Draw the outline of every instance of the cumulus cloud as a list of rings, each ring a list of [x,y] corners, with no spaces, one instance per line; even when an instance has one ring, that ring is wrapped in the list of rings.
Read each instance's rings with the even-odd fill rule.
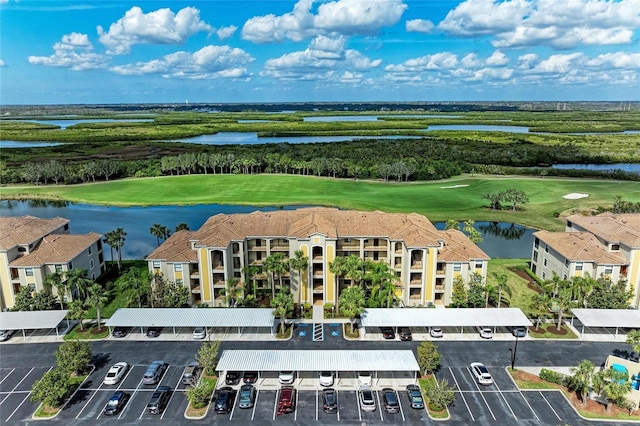
[[[140,7],[134,6],[126,12],[124,16],[110,26],[107,32],[101,26],[97,27],[100,42],[107,47],[107,54],[119,55],[129,53],[133,45],[142,43],[159,44],[182,44],[191,36],[202,31],[211,33],[215,29],[200,19],[200,13],[198,9],[191,7],[183,8],[175,14],[168,8],[160,9],[145,14]]]
[[[220,40],[223,40],[232,36],[236,32],[238,28],[235,26],[231,25],[226,27],[221,27],[216,30],[217,35]]]
[[[383,27],[395,25],[400,19],[407,6],[400,0],[337,0],[320,4],[315,15],[311,10],[315,0],[299,0],[294,6],[292,11],[279,16],[272,14],[254,17],[245,22],[242,31],[242,38],[257,43],[263,43],[280,42],[286,39],[299,41],[319,35],[369,35],[377,33]]]
[[[510,48],[539,45],[548,45],[560,49],[567,49],[582,45],[596,45],[627,44],[632,42],[634,30],[640,27],[640,2],[636,0],[504,0],[465,0],[448,13],[446,17],[437,25],[438,29],[450,35],[466,37],[491,36],[494,47]]]
[[[0,60],[0,67],[5,67],[6,65],[5,61],[1,59]]]
[[[74,32],[63,36],[60,42],[55,43],[53,47],[54,53],[49,56],[28,56],[29,63],[39,65],[59,67],[65,67],[77,71],[93,69],[98,69],[107,67],[108,59],[103,55],[92,52],[93,46],[89,40],[87,35]]]
[[[208,45],[193,53],[182,51],[176,52],[155,60],[124,65],[110,68],[114,73],[125,75],[159,74],[166,78],[205,79],[226,78],[244,78],[249,76],[246,66],[254,60],[251,56],[242,49],[225,46]]]
[[[427,34],[431,33],[434,27],[434,23],[429,20],[417,19],[409,20],[405,22],[405,28],[407,32],[415,32]]]
[[[600,55],[585,62],[585,65],[589,67],[600,68],[610,68],[634,70],[640,70],[640,53],[615,52]]]

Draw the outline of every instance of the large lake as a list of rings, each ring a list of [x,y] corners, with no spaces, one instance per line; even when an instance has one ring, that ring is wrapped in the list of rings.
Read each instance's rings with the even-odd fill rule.
[[[177,224],[184,222],[193,230],[197,229],[211,216],[221,213],[249,213],[257,210],[266,211],[278,210],[278,207],[264,207],[229,205],[160,206],[146,207],[108,207],[95,205],[31,201],[0,201],[0,216],[17,216],[30,215],[42,218],[64,217],[70,220],[70,229],[72,233],[87,233],[93,231],[103,234],[119,227],[123,228],[127,234],[122,254],[124,259],[142,259],[153,251],[157,246],[157,239],[149,233],[149,228],[154,224],[161,224],[173,230]],[[478,222],[474,225],[482,234],[484,241],[478,245],[492,258],[530,258],[533,241],[533,229],[514,224],[499,222]],[[111,259],[108,245],[104,250],[107,259]],[[434,223],[438,229],[444,229],[444,223]],[[281,209],[291,210],[301,206],[286,206]]]
[[[350,141],[362,139],[371,139],[382,140],[387,139],[391,140],[396,139],[417,139],[421,137],[417,136],[288,136],[266,137],[258,137],[257,132],[217,132],[219,133],[203,135],[195,137],[173,140],[167,140],[167,142],[179,142],[197,144],[214,145],[237,144],[245,144],[249,145],[253,144],[294,143],[321,143]]]

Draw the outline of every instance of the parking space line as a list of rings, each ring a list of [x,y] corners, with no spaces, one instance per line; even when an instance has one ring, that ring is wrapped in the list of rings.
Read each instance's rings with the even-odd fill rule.
[[[400,410],[401,415],[404,423],[405,420],[406,421],[403,410],[400,396],[397,390],[396,391],[396,397],[397,397]]]
[[[545,401],[556,416],[560,422],[562,420],[561,418],[549,402],[544,395],[542,391],[539,391],[540,394],[544,400]]]
[[[280,390],[276,391],[275,399],[274,404],[273,418],[271,419],[275,421],[278,405],[278,398],[279,394]]]
[[[24,403],[29,397],[31,394],[31,392],[29,392],[21,402],[11,414],[7,417],[6,421],[7,423],[10,419]]]
[[[534,411],[532,407],[524,396],[522,392],[520,390],[519,392],[521,396],[532,412],[534,416],[537,420],[541,420],[540,419],[537,415],[535,411]]]
[[[87,406],[88,406],[91,401],[98,393],[102,384],[101,382],[101,384],[93,393],[89,399],[82,408],[79,412],[75,418],[78,419],[79,417]]]
[[[494,384],[498,390],[499,393],[502,398],[507,405],[511,413],[514,417],[515,420],[518,420],[517,417],[508,403],[502,392],[497,384],[497,383],[494,379]],[[534,415],[535,417],[535,412]],[[537,419],[537,416],[536,417]]]
[[[140,379],[138,386],[136,388],[131,396],[130,401],[134,399],[135,395],[138,393],[140,386],[142,383],[143,379]],[[128,402],[118,417],[118,419],[121,419],[122,417],[129,408],[131,406],[129,402]]]
[[[256,396],[255,398],[253,407],[252,412],[251,419],[253,422],[254,418],[255,412],[258,402],[259,396],[259,389],[257,389],[256,392]]]
[[[294,418],[294,423],[297,419],[298,401],[299,396],[299,392],[297,389],[295,393],[296,399],[295,403]],[[316,412],[317,414],[317,409]]]
[[[0,384],[2,384],[15,370],[15,368],[12,368],[10,372],[1,380],[0,379]]]
[[[472,378],[472,380],[481,396],[494,420],[497,420],[494,414],[484,396],[483,393],[480,389],[478,383],[477,383],[475,378],[469,369],[469,367],[466,367],[467,370],[469,374]]]
[[[359,420],[360,421],[362,421],[362,419],[360,407],[360,398],[359,391],[356,391],[356,405],[358,410]]]
[[[0,401],[0,406],[17,388],[30,374],[35,368],[34,366],[23,378],[19,383],[15,385],[13,389]],[[48,371],[47,372],[51,370],[54,367],[50,367]]]
[[[318,389],[316,389],[316,421],[318,421],[318,416],[319,404],[318,400],[319,394]]]
[[[380,408],[379,413],[380,411],[380,415],[381,421],[384,421],[383,412],[383,408],[380,401],[380,393],[377,391],[373,391],[376,393],[376,397],[378,401],[378,405]]]
[[[458,383],[454,373],[453,372],[451,368],[452,367],[448,367],[454,381],[458,390],[469,413],[472,419],[472,421],[475,421],[475,419],[461,390]],[[434,372],[434,376],[435,378],[435,374]]]
[[[176,384],[165,407],[165,408],[162,413],[160,419],[163,419],[165,414],[167,411],[166,407],[167,408],[168,408],[172,400],[172,399],[176,392],[182,378],[182,376],[180,375]],[[233,408],[232,406],[232,410],[233,412]],[[168,367],[167,370],[165,371],[168,371]],[[235,399],[234,402],[235,404]]]

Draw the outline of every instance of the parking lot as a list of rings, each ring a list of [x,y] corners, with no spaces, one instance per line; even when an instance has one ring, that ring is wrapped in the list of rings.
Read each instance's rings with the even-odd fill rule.
[[[487,366],[495,382],[491,385],[479,385],[468,367],[449,367],[441,369],[435,376],[439,379],[445,379],[457,389],[455,404],[449,408],[451,420],[457,423],[468,423],[473,422],[494,423],[537,422],[544,424],[557,424],[576,419],[576,414],[566,402],[561,393],[554,391],[519,391],[504,367],[491,367]]]
[[[31,392],[31,388],[35,380],[39,379],[49,368],[41,367],[35,368],[23,367],[21,368],[0,368],[0,420],[4,423],[17,423],[26,418],[30,418],[40,404],[30,400]]]

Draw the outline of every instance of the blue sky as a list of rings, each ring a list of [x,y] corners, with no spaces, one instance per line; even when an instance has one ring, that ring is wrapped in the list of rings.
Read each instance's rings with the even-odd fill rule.
[[[0,104],[34,104],[208,102],[436,101],[640,100],[640,0],[303,0],[249,1],[245,0],[181,1],[60,1],[0,0]]]

